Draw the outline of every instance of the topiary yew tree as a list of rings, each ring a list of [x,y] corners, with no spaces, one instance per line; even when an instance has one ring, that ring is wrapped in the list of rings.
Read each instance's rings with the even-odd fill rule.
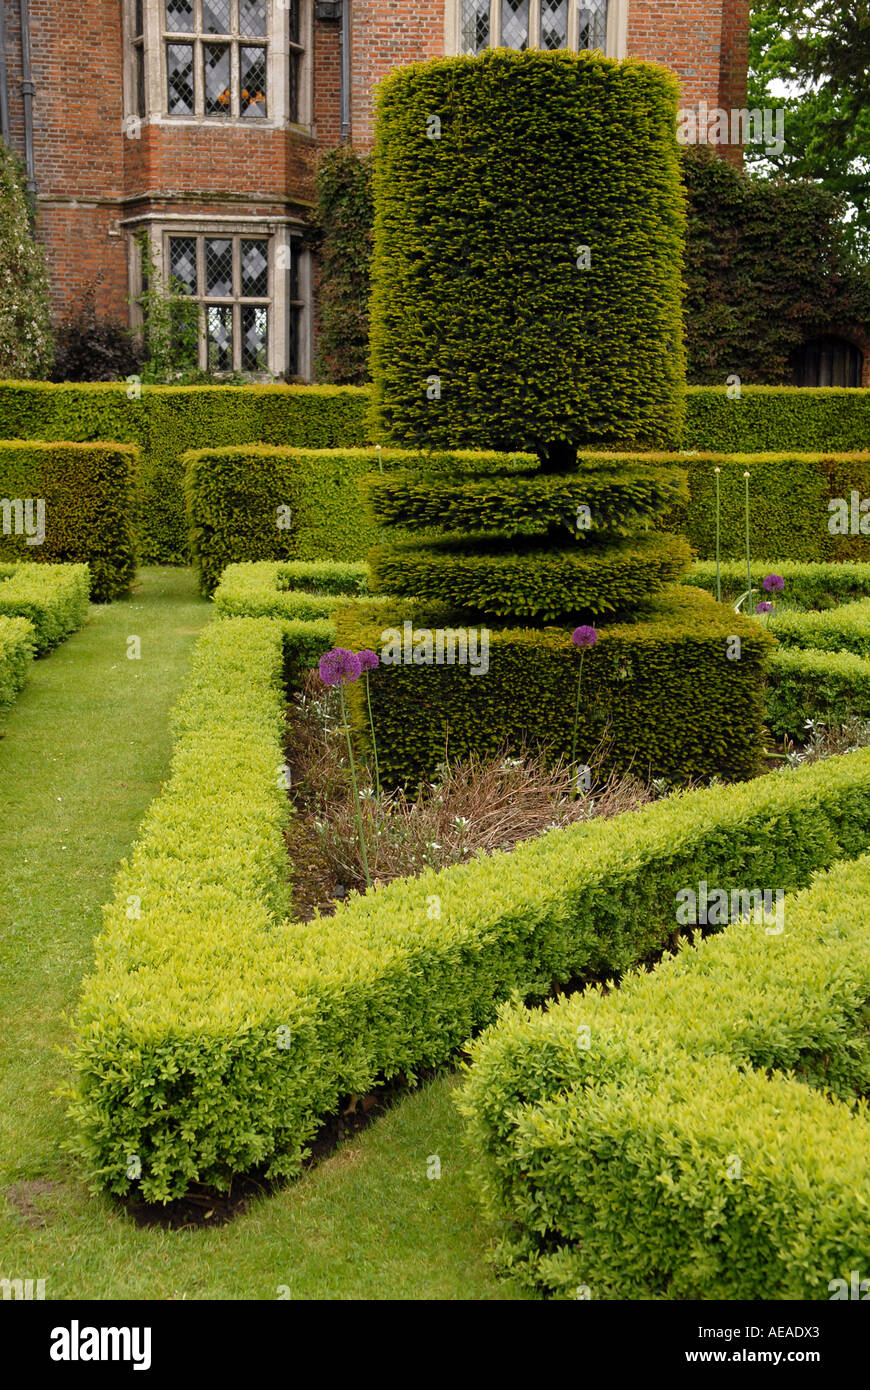
[[[374,162],[375,213],[371,353],[376,422],[387,440],[431,448],[529,449],[556,467],[569,463],[582,445],[676,446],[682,421],[684,375],[681,301],[684,210],[675,131],[678,85],[666,69],[636,60],[617,62],[586,53],[492,50],[481,56],[416,63],[392,73],[380,86]]]

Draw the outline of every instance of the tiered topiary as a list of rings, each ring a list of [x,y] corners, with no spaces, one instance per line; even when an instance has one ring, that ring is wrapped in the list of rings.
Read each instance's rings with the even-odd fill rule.
[[[422,449],[524,450],[539,457],[539,468],[500,474],[434,459],[418,471],[372,476],[364,487],[377,522],[404,528],[402,537],[371,552],[372,591],[397,597],[396,626],[440,627],[474,620],[494,627],[487,670],[431,664],[425,642],[372,684],[387,776],[405,778],[429,771],[448,747],[454,757],[529,738],[569,752],[576,667],[569,634],[576,623],[604,617],[612,623],[587,659],[582,736],[587,751],[605,731],[598,713],[623,720],[613,761],[676,778],[751,771],[760,745],[760,666],[768,640],[744,620],[666,589],[690,564],[689,542],[651,527],[686,492],[685,470],[625,454],[677,447],[683,419],[682,266],[684,214],[676,136],[677,82],[663,67],[584,54],[493,50],[479,57],[437,60],[400,69],[381,84],[374,163],[375,229],[372,314],[373,419],[386,441]],[[338,621],[345,645],[377,645],[358,608]],[[741,661],[727,659],[727,637],[741,637]],[[658,707],[664,691],[680,709]]]

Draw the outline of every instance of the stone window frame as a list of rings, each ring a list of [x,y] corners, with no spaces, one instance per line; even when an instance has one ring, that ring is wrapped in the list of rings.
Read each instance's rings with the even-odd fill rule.
[[[142,123],[178,127],[196,127],[255,130],[290,129],[312,134],[314,116],[313,110],[314,13],[313,0],[300,0],[300,33],[299,48],[290,39],[290,9],[283,0],[267,0],[267,32],[264,40],[251,39],[250,46],[267,46],[267,116],[254,118],[237,115],[171,115],[168,111],[166,47],[164,17],[164,0],[124,0],[124,130],[127,135],[138,139]],[[299,85],[299,120],[293,119],[289,110],[291,49],[298,54],[300,46],[303,51]],[[144,69],[145,113],[139,110],[137,64],[137,47],[141,50]],[[144,12],[144,34],[136,35],[136,17],[140,6]],[[199,64],[200,47],[197,28],[187,40],[196,44],[195,66]],[[195,74],[198,106],[203,106],[202,77]]]
[[[139,302],[142,284],[142,232],[147,233],[151,259],[164,283],[169,279],[169,237],[225,237],[269,240],[269,314],[268,374],[272,378],[310,381],[312,372],[312,273],[311,256],[302,243],[303,223],[299,218],[277,216],[272,218],[154,213],[125,220],[123,228],[128,238],[128,280],[132,328],[141,330],[143,318]],[[297,326],[298,348],[298,370],[292,371],[290,362],[291,332],[294,313]],[[208,360],[204,315],[201,320],[199,359],[200,367]],[[292,255],[297,257],[298,300],[290,300]],[[206,298],[198,295],[197,300],[204,303]]]
[[[608,0],[606,56],[621,59],[626,56],[629,0]],[[445,0],[445,32],[444,37],[445,53],[448,57],[460,54],[461,20],[462,0]],[[581,0],[569,0],[568,33],[568,50],[577,50],[579,37],[579,11],[584,7]],[[498,46],[492,38],[501,34],[502,0],[490,0],[490,47]],[[540,6],[533,0],[530,7],[530,48],[537,46],[540,36]]]

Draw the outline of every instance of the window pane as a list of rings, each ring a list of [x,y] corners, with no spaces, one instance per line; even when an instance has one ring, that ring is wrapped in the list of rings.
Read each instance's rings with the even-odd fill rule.
[[[171,115],[194,114],[193,63],[193,45],[168,43],[167,49],[168,95],[168,110]]]
[[[288,55],[289,75],[288,117],[291,122],[300,123],[301,119],[300,112],[301,66],[302,56],[300,52],[291,50]]]
[[[134,11],[134,37],[139,37],[143,35],[144,29],[144,9],[143,0],[136,0]]]
[[[240,66],[241,92],[240,111],[243,116],[250,118],[259,118],[267,116],[266,89],[266,49],[262,47],[240,47]]]
[[[242,282],[241,291],[242,297],[255,298],[268,298],[268,242],[264,240],[241,240],[241,274]]]
[[[241,309],[242,341],[242,369],[250,371],[264,371],[268,369],[268,309],[264,306],[247,306],[243,305]]]
[[[490,36],[490,0],[463,0],[461,25],[460,52],[464,54],[477,54],[489,46]]]
[[[175,288],[184,293],[196,296],[197,289],[196,239],[191,237],[171,237],[169,241],[170,257],[170,277],[179,283]]]
[[[524,50],[528,47],[529,31],[529,0],[502,0],[502,45],[519,50]]]
[[[267,32],[266,0],[239,0],[239,8],[240,30],[242,37],[265,37]]]
[[[289,312],[289,334],[287,376],[301,376],[300,361],[301,327],[301,309],[297,307],[290,307]]]
[[[194,26],[194,9],[193,0],[166,0],[165,8],[166,20],[166,29],[170,32],[193,32]]]
[[[568,0],[542,0],[541,11],[541,47],[550,50],[561,49],[567,47],[568,16]]]
[[[233,371],[233,310],[231,306],[207,305],[206,310],[208,362],[208,369],[213,372]]]
[[[291,244],[290,249],[291,253],[290,270],[290,276],[288,290],[288,297],[291,302],[300,301],[299,263],[298,242],[294,240]]]
[[[233,247],[232,240],[228,238],[207,238],[205,242],[205,255],[206,295],[228,298],[233,296]]]
[[[228,35],[232,32],[231,27],[231,11],[230,0],[203,0],[203,31],[208,34],[217,34]]]
[[[207,44],[203,45],[204,86],[205,96],[204,110],[206,115],[231,115],[230,88],[230,46],[223,44]]]
[[[579,11],[579,49],[597,49],[606,50],[607,24],[608,0],[584,0]]]

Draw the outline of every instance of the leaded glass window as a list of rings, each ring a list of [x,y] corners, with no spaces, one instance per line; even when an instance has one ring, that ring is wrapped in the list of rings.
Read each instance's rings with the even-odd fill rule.
[[[240,234],[170,234],[166,237],[169,273],[173,293],[191,296],[200,303],[201,318],[200,366],[214,373],[269,371],[273,308],[270,238]],[[298,350],[301,316],[304,306],[299,299],[298,256],[295,247],[291,253],[287,311],[291,358],[287,368],[291,375],[299,375]]]
[[[458,7],[458,41],[460,54],[478,54],[490,46],[502,45],[521,51],[531,48],[547,50],[596,48],[607,51],[608,0],[454,0]]]
[[[168,113],[177,116],[234,117],[249,120],[264,119],[268,114],[269,5],[286,7],[288,0],[163,0]]]

